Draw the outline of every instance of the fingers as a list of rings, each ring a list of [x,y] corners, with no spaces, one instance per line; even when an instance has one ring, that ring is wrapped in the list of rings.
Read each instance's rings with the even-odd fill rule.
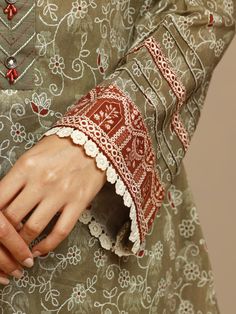
[[[8,221],[6,217],[4,216],[2,212],[0,212],[0,241],[4,246],[16,260],[17,261],[21,264],[25,266],[29,267],[33,266],[33,257],[31,252],[28,246],[15,229]]]
[[[71,204],[73,203],[66,205],[57,221],[50,234],[36,245],[34,246],[32,250],[33,256],[43,255],[56,248],[69,234],[77,222],[82,211],[78,210],[78,204]],[[37,251],[41,252],[39,253],[41,254],[33,254]]]
[[[9,284],[10,281],[7,276],[4,272],[0,271],[0,284],[6,285]]]
[[[3,275],[5,272],[5,275],[9,274],[15,276],[15,273],[17,278],[20,278],[22,273],[23,273],[23,269],[21,265],[14,260],[13,262],[13,260],[6,248],[1,245],[0,248],[0,267],[3,272]],[[12,273],[15,271],[16,271],[14,274]],[[1,277],[1,272],[0,275]],[[18,273],[18,275],[16,274]],[[17,271],[18,269],[18,272]]]
[[[33,213],[25,223],[19,233],[19,234],[24,240],[27,244],[30,244],[45,228],[63,204],[62,201],[55,200],[54,198],[50,199],[46,198],[39,204]]]
[[[12,167],[9,171],[3,178],[0,182],[0,210],[4,208],[17,194],[23,187],[25,182],[24,176],[22,174],[19,170],[18,167]]]
[[[14,227],[17,227],[18,225],[27,214],[40,202],[40,195],[36,189],[37,188],[33,185],[26,185],[26,186],[18,195],[9,205],[7,208],[2,211],[4,215],[8,220]]]

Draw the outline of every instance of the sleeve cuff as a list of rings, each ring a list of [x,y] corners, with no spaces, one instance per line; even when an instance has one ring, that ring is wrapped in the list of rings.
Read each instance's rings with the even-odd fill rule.
[[[129,215],[130,221],[127,221],[118,232],[114,240],[107,233],[103,225],[92,216],[90,210],[87,208],[81,216],[80,221],[88,225],[91,234],[98,238],[103,248],[112,250],[119,256],[136,254],[140,255],[145,245],[145,237],[149,229],[153,222],[157,212],[161,205],[164,198],[164,190],[157,173],[155,162],[155,157],[150,139],[140,113],[131,102],[126,95],[122,95],[118,88],[112,85],[102,90],[98,87],[89,92],[90,101],[85,103],[83,98],[80,105],[78,104],[49,130],[44,135],[56,134],[60,137],[70,137],[75,144],[82,145],[86,154],[91,157],[95,158],[97,167],[106,172],[107,181],[115,185],[115,193],[123,198],[123,204],[129,208]],[[107,123],[101,124],[100,116]],[[98,92],[101,92],[100,97],[101,102],[98,100]],[[115,131],[112,133],[113,126],[116,125]],[[108,116],[108,112],[113,113],[113,116]],[[87,103],[88,109],[85,108]]]

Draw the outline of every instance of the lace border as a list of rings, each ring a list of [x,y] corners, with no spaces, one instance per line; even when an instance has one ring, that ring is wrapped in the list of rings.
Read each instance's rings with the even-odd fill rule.
[[[47,136],[54,134],[58,135],[60,137],[71,137],[73,143],[83,146],[86,155],[95,158],[96,166],[100,169],[106,172],[107,181],[115,185],[116,194],[122,196],[124,205],[130,208],[129,216],[131,221],[131,231],[129,237],[129,239],[133,244],[131,248],[132,253],[137,254],[141,247],[140,238],[137,221],[136,208],[131,196],[123,181],[107,158],[98,147],[97,144],[84,133],[72,127],[57,126],[51,128],[42,135]],[[100,240],[100,243],[103,248],[114,251],[118,256],[129,255],[131,251],[122,246],[121,241],[122,235],[124,232],[119,233],[115,242],[111,240],[101,225],[91,214],[89,209],[85,209],[79,219],[84,224],[88,225],[91,234]]]

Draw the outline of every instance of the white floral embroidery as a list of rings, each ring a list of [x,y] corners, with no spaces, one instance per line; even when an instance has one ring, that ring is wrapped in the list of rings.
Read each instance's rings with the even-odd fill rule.
[[[188,238],[192,236],[193,236],[195,228],[194,224],[193,224],[192,220],[189,220],[183,219],[181,224],[179,225],[179,229],[180,235],[186,237],[184,238]]]
[[[14,141],[17,142],[22,142],[26,135],[25,128],[24,126],[17,122],[18,123],[13,124],[11,127],[11,136],[12,136]]]
[[[166,49],[170,49],[174,47],[174,41],[169,32],[167,32],[163,34],[163,44]]]
[[[83,284],[77,284],[73,289],[72,297],[77,304],[82,303],[85,301],[86,297],[86,292],[85,288]]]
[[[88,11],[88,5],[85,0],[76,0],[76,1],[72,3],[72,13],[74,14],[75,18],[79,19],[80,18],[84,18]]]
[[[94,252],[94,261],[97,267],[102,267],[104,266],[107,259],[107,257],[104,251],[105,250],[101,250],[100,247],[98,250]]]
[[[188,263],[186,263],[184,267],[184,274],[187,280],[192,281],[196,280],[199,277],[200,273],[199,267],[196,263],[192,262]]]
[[[119,274],[118,281],[120,285],[122,288],[127,287],[129,286],[130,282],[130,274],[128,270],[124,269],[122,269]]]
[[[182,301],[180,305],[178,310],[178,314],[194,314],[194,310],[193,305],[190,301],[186,300]]]
[[[69,247],[67,255],[68,260],[70,264],[77,265],[81,259],[81,250],[75,245],[71,247]]]
[[[59,56],[59,55],[56,54],[55,56],[50,58],[49,66],[49,70],[50,68],[52,72],[54,74],[61,74],[63,70],[65,67],[64,58]]]

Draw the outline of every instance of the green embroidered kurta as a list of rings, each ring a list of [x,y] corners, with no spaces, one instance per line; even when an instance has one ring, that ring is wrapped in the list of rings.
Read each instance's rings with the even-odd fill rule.
[[[96,159],[97,167],[106,172],[107,180],[88,208],[86,208],[70,234],[55,250],[35,259],[35,266],[25,270],[22,279],[11,278],[9,286],[1,286],[0,308],[4,314],[43,313],[150,313],[207,314],[219,313],[211,266],[196,207],[187,180],[183,160],[198,122],[212,73],[232,39],[235,31],[235,18],[233,0],[65,0],[27,0],[8,1],[0,0],[0,101],[0,170],[1,178],[6,174],[20,156],[44,136],[56,134],[60,137],[69,137],[77,145],[82,145],[87,155]],[[57,214],[45,230],[31,243],[31,247],[51,231],[57,219]]]

